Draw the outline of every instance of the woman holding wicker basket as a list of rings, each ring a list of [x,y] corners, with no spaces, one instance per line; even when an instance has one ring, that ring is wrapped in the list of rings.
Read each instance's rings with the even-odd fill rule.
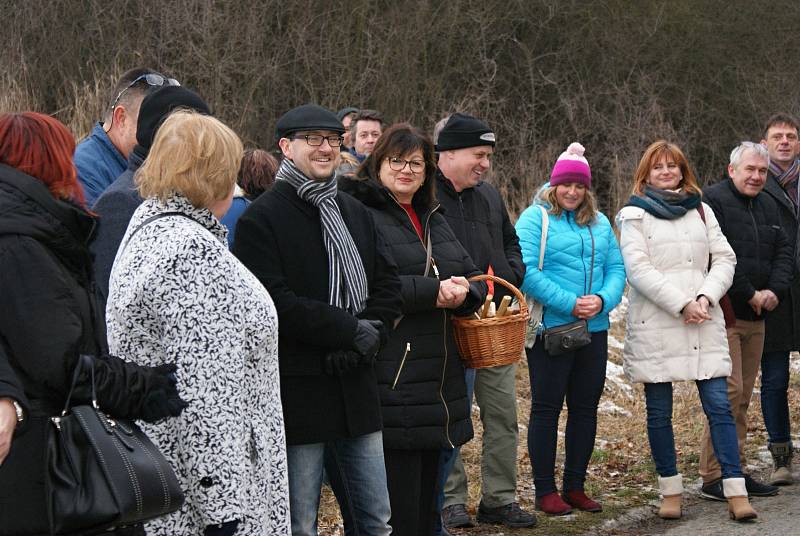
[[[451,320],[451,315],[470,315],[480,307],[486,294],[485,283],[469,283],[466,279],[480,273],[441,214],[435,194],[436,165],[433,144],[425,134],[407,124],[399,124],[387,129],[355,176],[340,179],[340,189],[354,196],[368,207],[399,270],[404,301],[402,318],[391,333],[389,340],[377,356],[375,366],[379,386],[383,419],[384,453],[392,512],[391,523],[394,536],[432,534],[437,516],[434,507],[436,482],[441,449],[459,447],[473,436],[463,367],[456,347]]]
[[[620,302],[625,283],[625,272],[618,244],[608,219],[596,209],[590,168],[580,144],[572,143],[555,164],[549,181],[536,195],[533,204],[522,213],[516,225],[526,270],[522,291],[543,305],[543,317],[533,347],[526,350],[530,375],[532,407],[528,433],[528,450],[533,467],[537,509],[551,515],[565,515],[574,508],[591,512],[602,511],[602,506],[584,493],[584,482],[595,439],[598,403],[604,387],[607,352],[608,313]],[[565,437],[566,455],[561,496],[557,491],[554,472],[559,415],[566,397],[568,409]]]

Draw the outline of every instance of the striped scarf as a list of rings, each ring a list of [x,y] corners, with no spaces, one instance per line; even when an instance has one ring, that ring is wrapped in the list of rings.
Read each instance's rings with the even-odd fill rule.
[[[783,188],[789,198],[790,198],[794,205],[796,214],[800,203],[800,192],[798,189],[798,179],[800,176],[800,160],[795,160],[791,166],[785,172],[774,162],[770,160],[769,167],[769,171]]]
[[[282,163],[276,175],[276,180],[284,180],[294,187],[299,197],[319,209],[324,243],[328,254],[329,282],[328,300],[330,305],[345,309],[354,314],[361,312],[365,307],[368,292],[366,275],[363,263],[352,237],[345,224],[335,199],[337,192],[337,183],[334,176],[325,181],[313,181],[300,172],[291,160],[286,158]]]

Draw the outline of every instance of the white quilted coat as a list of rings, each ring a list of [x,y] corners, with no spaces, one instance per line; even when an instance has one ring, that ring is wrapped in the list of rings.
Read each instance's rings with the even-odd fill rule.
[[[111,273],[107,315],[109,349],[113,354],[142,365],[177,364],[178,389],[182,398],[189,403],[181,416],[141,426],[173,465],[187,499],[179,511],[146,524],[148,536],[202,536],[205,527],[239,519],[236,536],[278,536],[290,534],[287,466],[278,367],[278,322],[274,304],[262,284],[228,251],[225,228],[208,210],[195,208],[181,195],[162,202],[149,198],[135,211],[123,241],[124,246],[133,230],[148,217],[165,212],[178,212],[192,219],[174,215],[149,222],[118,252]]]
[[[683,217],[673,220],[659,219],[637,207],[624,207],[617,216],[617,224],[621,233],[620,244],[630,288],[625,344],[623,355],[625,373],[632,381],[650,383],[705,379],[730,376],[731,366],[723,314],[718,302],[732,283],[736,261],[735,255],[722,232],[711,208],[703,203],[706,220],[704,224],[697,210],[691,210]],[[700,324],[684,324],[680,310],[702,293],[710,300],[712,320]],[[711,270],[707,270],[709,252],[712,257]]]

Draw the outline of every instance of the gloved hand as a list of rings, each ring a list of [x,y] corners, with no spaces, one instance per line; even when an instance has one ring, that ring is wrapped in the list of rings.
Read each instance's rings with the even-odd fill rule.
[[[339,350],[328,353],[325,357],[324,366],[325,364],[325,372],[329,375],[340,375],[346,371],[359,366],[362,357],[358,352],[351,350]]]
[[[177,378],[175,374],[177,368],[175,364],[164,364],[153,367],[143,367],[151,376],[149,388],[140,411],[140,418],[148,422],[156,422],[165,418],[179,416],[188,403],[180,398],[177,388]]]
[[[371,320],[359,319],[355,338],[353,343],[353,347],[362,357],[373,358],[377,353],[380,348],[380,330],[383,326],[382,322],[378,320]]]
[[[233,536],[235,533],[239,523],[239,520],[234,520],[223,523],[216,525],[210,525],[205,527],[204,532],[204,536]]]

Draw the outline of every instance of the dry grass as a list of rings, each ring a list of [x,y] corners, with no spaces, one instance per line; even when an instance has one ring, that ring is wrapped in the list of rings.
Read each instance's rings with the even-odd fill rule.
[[[556,518],[538,514],[539,525],[533,529],[512,529],[487,525],[452,532],[462,535],[511,535],[578,534],[595,533],[606,520],[613,519],[628,509],[646,505],[657,499],[656,475],[650,454],[646,431],[644,395],[641,384],[629,386],[624,380],[619,382],[608,376],[598,418],[598,430],[593,457],[588,470],[587,492],[603,503],[604,511],[599,514],[578,513],[570,516]],[[704,420],[696,388],[691,382],[675,383],[673,419],[679,470],[691,484],[698,478],[698,465]],[[530,411],[530,390],[527,365],[524,360],[519,363],[517,378],[517,404],[520,433],[517,461],[518,465],[518,499],[524,509],[534,510],[534,493],[530,461],[527,450],[527,428]],[[469,479],[470,511],[474,516],[480,494],[480,459],[482,427],[475,407],[472,415],[477,437],[461,449]],[[762,417],[757,382],[749,413],[750,419],[746,449],[748,464],[763,464],[767,439]],[[323,495],[320,517],[320,534],[334,536],[344,535],[335,500],[327,488]],[[800,430],[800,389],[800,375],[796,366],[791,380],[790,397],[794,431]],[[559,484],[563,460],[563,434],[566,408],[561,417],[556,478]],[[621,349],[613,347],[613,341],[609,350],[609,368],[621,364]],[[620,323],[615,323],[609,334],[618,341],[624,341],[624,329]],[[795,353],[792,358],[795,365],[800,359]]]

